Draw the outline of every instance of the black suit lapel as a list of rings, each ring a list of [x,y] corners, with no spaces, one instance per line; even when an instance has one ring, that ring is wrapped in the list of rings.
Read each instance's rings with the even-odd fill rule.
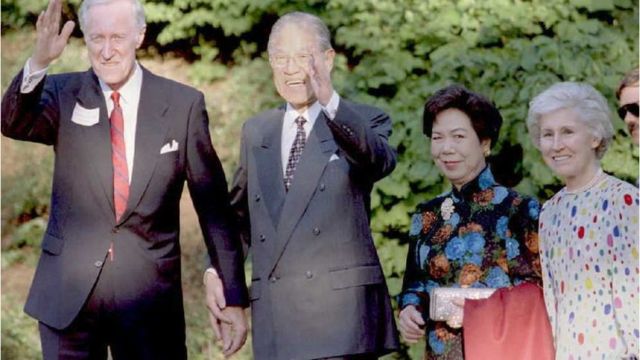
[[[78,140],[86,143],[91,152],[91,157],[90,165],[94,168],[106,198],[105,207],[106,212],[113,216],[115,221],[113,198],[113,168],[111,154],[111,141],[109,117],[107,111],[105,100],[96,75],[91,69],[83,74],[82,85],[77,91],[75,95],[78,104],[87,109],[92,109],[99,108],[99,121],[96,125],[83,127],[84,134],[84,138]]]
[[[294,229],[307,207],[312,196],[316,190],[318,182],[324,171],[332,154],[336,152],[337,146],[326,123],[327,119],[321,111],[308,138],[304,151],[295,171],[291,186],[286,196],[277,229],[278,235],[272,269],[277,263],[289,240]]]
[[[167,95],[155,75],[143,68],[143,77],[138,112],[136,135],[136,146],[133,165],[133,169],[127,206],[119,222],[124,222],[140,201],[154,171],[170,120],[165,115],[169,106]]]
[[[278,224],[285,196],[285,192],[283,178],[281,154],[281,139],[284,111],[275,111],[271,116],[264,121],[265,126],[262,130],[263,136],[262,142],[259,146],[252,149],[256,162],[258,179],[260,186],[261,193],[272,220],[274,228]]]

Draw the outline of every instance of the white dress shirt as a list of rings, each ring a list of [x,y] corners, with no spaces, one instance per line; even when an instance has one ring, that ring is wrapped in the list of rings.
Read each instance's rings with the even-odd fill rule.
[[[330,100],[326,107],[323,107],[317,100],[303,112],[299,113],[291,104],[287,103],[283,123],[281,141],[281,153],[283,177],[286,175],[286,168],[290,153],[291,148],[295,139],[297,131],[297,126],[295,121],[299,116],[303,116],[306,120],[303,126],[307,139],[312,129],[321,110],[330,120],[334,120],[339,104],[340,96],[334,91]]]
[[[137,119],[143,75],[142,71],[137,61],[134,68],[134,72],[127,82],[117,91],[120,93],[120,105],[123,111],[124,125],[124,136],[129,183],[131,183],[135,150],[135,137],[137,125]],[[27,60],[24,68],[21,89],[21,93],[28,93],[34,90],[35,88],[45,76],[48,68],[31,73],[30,64],[30,60]],[[114,106],[111,96],[113,90],[99,78],[99,84],[105,99],[107,110],[107,116],[110,116]]]

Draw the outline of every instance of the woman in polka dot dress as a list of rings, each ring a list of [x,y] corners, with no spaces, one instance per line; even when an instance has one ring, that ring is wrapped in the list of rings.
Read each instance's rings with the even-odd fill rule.
[[[566,186],[544,204],[540,217],[539,231],[545,302],[553,331],[556,348],[556,359],[603,359],[638,358],[639,333],[638,300],[638,188],[604,173],[600,167],[600,161],[613,135],[608,106],[605,98],[590,85],[566,82],[555,84],[534,98],[530,105],[527,124],[531,138],[540,151],[545,162]]]

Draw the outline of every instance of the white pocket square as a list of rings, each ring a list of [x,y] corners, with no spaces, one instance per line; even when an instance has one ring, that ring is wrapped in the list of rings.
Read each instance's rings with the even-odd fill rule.
[[[79,125],[86,126],[93,126],[99,122],[99,108],[89,109],[83,107],[80,104],[76,103],[72,114],[71,121]]]
[[[169,143],[167,143],[163,146],[162,147],[160,151],[160,154],[163,154],[176,151],[178,150],[178,142],[175,140],[173,140]]]
[[[339,159],[338,155],[334,153],[335,154],[332,154],[329,160],[329,162],[336,161],[334,160],[339,160]]]

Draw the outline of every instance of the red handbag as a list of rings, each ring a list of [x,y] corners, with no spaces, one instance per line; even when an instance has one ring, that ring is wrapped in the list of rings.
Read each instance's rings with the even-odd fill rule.
[[[472,300],[466,300],[464,306],[463,329],[465,360],[503,359],[534,360],[553,360],[555,355],[552,333],[545,305],[541,288],[531,283],[524,283],[514,287],[497,289],[488,299]]]

